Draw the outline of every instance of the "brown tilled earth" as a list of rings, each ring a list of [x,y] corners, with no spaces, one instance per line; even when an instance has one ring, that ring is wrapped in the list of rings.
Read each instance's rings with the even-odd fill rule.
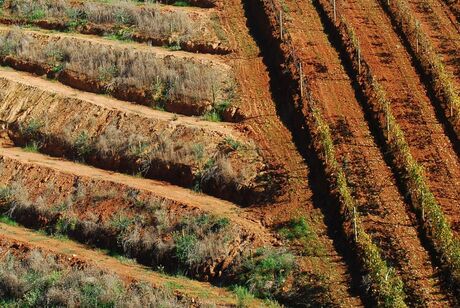
[[[295,45],[311,47],[299,50],[310,85],[319,102],[333,134],[339,161],[343,165],[363,219],[364,226],[381,248],[386,259],[398,269],[414,304],[419,301],[428,304],[446,302],[446,298],[442,293],[436,267],[431,264],[430,257],[419,238],[415,221],[409,211],[410,205],[406,203],[398,188],[396,181],[371,131],[361,104],[354,91],[352,83],[340,61],[340,57],[327,38],[324,27],[316,14],[313,4],[287,1],[293,24],[297,20],[304,20],[295,24],[291,32]]]
[[[412,11],[417,19],[421,22],[420,26],[424,34],[428,35],[435,48],[438,55],[442,58],[443,62],[448,70],[455,78],[457,89],[460,84],[460,60],[458,52],[460,48],[460,42],[458,37],[460,33],[460,25],[455,19],[445,2],[440,0],[434,1],[433,0],[420,2],[416,1],[408,1]]]
[[[228,33],[232,49],[239,50],[231,62],[241,83],[242,99],[246,119],[242,125],[251,132],[250,136],[256,140],[266,156],[271,158],[277,164],[281,164],[285,170],[288,177],[288,187],[286,192],[278,198],[277,202],[272,204],[254,208],[249,210],[252,215],[256,215],[267,227],[274,228],[296,217],[305,216],[314,224],[321,241],[327,251],[324,256],[299,260],[307,271],[317,271],[333,279],[334,296],[346,306],[357,306],[361,305],[359,298],[349,290],[345,282],[351,278],[343,259],[333,246],[333,240],[327,233],[327,227],[321,225],[320,221],[325,219],[319,209],[319,205],[313,203],[313,192],[309,181],[313,176],[308,165],[296,147],[292,134],[279,117],[279,112],[283,112],[283,106],[278,106],[270,90],[270,76],[259,48],[251,37],[246,25],[247,21],[239,1],[231,0],[226,6],[221,18],[224,28]],[[299,150],[305,151],[306,147]],[[325,201],[319,201],[322,205]]]
[[[412,307],[455,307],[459,294],[425,235],[403,187],[406,179],[392,168],[378,128],[346,59],[347,55],[321,8],[324,1],[295,0],[228,0],[224,1],[195,1],[190,8],[161,4],[161,10],[181,14],[184,22],[198,21],[203,28],[203,37],[187,41],[183,46],[193,46],[194,52],[173,49],[154,41],[132,40],[128,42],[87,34],[79,28],[63,33],[54,19],[44,16],[34,20],[21,19],[20,24],[31,23],[35,28],[22,30],[44,42],[48,40],[70,40],[80,47],[119,52],[128,58],[135,53],[156,58],[166,67],[175,61],[186,64],[201,73],[203,67],[220,77],[212,87],[213,100],[220,99],[221,84],[231,83],[235,93],[224,102],[225,110],[206,100],[206,108],[198,111],[180,96],[164,109],[152,102],[142,103],[120,93],[118,81],[106,88],[97,76],[90,80],[83,68],[70,83],[59,77],[67,71],[64,64],[60,72],[45,62],[37,64],[32,53],[27,57],[9,53],[12,47],[0,39],[0,142],[0,217],[11,224],[0,223],[0,247],[17,255],[35,248],[57,257],[67,266],[90,264],[114,273],[127,280],[144,281],[160,288],[173,284],[175,294],[191,299],[194,305],[239,306],[263,307],[271,303],[245,299],[226,288],[238,283],[259,296],[288,307],[331,306],[336,307],[386,306],[372,297],[367,275],[352,248],[352,240],[345,236],[339,210],[341,203],[320,159],[322,155],[312,144],[308,125],[293,114],[292,107],[300,94],[292,85],[300,82],[289,76],[287,62],[273,50],[280,50],[279,29],[272,25],[282,15],[282,30],[289,33],[309,88],[332,135],[336,158],[345,175],[365,231],[376,245],[383,261],[402,279],[405,305]],[[451,136],[445,119],[438,114],[438,104],[396,29],[377,0],[357,0],[349,2],[337,1],[337,11],[355,30],[364,58],[386,93],[398,123],[402,128],[409,145],[409,151],[423,167],[429,186],[458,239],[460,228],[460,160],[457,136]],[[228,221],[230,226],[225,237],[212,237],[223,243],[199,243],[207,253],[198,263],[180,261],[177,245],[166,257],[159,251],[150,251],[147,257],[137,251],[135,262],[124,263],[97,250],[108,246],[129,255],[120,239],[132,227],[136,232],[129,240],[139,240],[150,230],[160,230],[159,210],[175,224],[154,240],[156,247],[190,231],[182,226],[197,217],[216,217]],[[450,6],[442,0],[406,1],[448,71],[452,74],[456,90],[460,91],[460,26],[455,16],[455,2]],[[252,280],[239,278],[239,271],[264,249],[291,256],[294,260],[288,271],[270,272],[271,267],[282,266],[266,256],[267,262],[255,280],[269,275],[269,295],[257,291]],[[68,217],[109,229],[107,243],[92,241],[88,234],[68,233],[73,240],[63,240],[52,235],[63,219]],[[290,237],[281,230],[300,217],[308,227],[303,236]],[[110,227],[121,212],[134,224],[116,234]],[[8,11],[8,18],[1,19],[0,34],[10,32],[15,13]],[[136,93],[149,101],[153,90],[147,86]],[[95,26],[112,31],[121,25],[103,23]],[[27,227],[46,231],[41,234],[10,223],[12,219]],[[189,278],[179,277],[170,268],[183,268]],[[71,64],[74,53],[59,60]],[[309,110],[304,105],[299,112],[307,118]],[[121,64],[140,63],[139,59],[132,58]],[[183,72],[169,72],[178,78],[188,75]],[[155,208],[145,207],[146,202],[154,199]],[[128,82],[145,77],[140,72]],[[283,277],[279,286],[275,283],[277,275]],[[167,267],[166,275],[155,271]],[[161,260],[158,265],[148,258]],[[27,49],[27,39],[20,43]],[[213,244],[221,250],[212,251]]]
[[[425,87],[411,62],[411,58],[397,34],[393,29],[389,19],[380,6],[376,6],[375,1],[367,1],[361,0],[341,5],[341,10],[355,28],[360,39],[363,55],[367,60],[377,78],[385,88],[388,96],[392,103],[392,107],[398,123],[402,126],[413,155],[424,167],[429,184],[436,198],[450,219],[454,232],[459,233],[459,222],[458,201],[460,197],[460,162],[455,146],[446,134],[444,126],[437,118],[435,108],[428,95]]]

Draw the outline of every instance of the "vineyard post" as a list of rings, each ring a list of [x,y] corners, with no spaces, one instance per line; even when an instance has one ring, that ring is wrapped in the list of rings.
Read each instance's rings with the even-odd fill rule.
[[[360,76],[361,73],[361,52],[359,42],[358,40],[357,54],[358,52],[358,72]]]
[[[301,99],[303,99],[304,95],[303,78],[303,71],[302,64],[300,61],[299,65],[300,77],[300,85]]]
[[[336,0],[333,0],[333,9],[334,19],[334,23],[336,23],[336,19],[337,15],[336,10]]]
[[[215,90],[214,83],[213,82],[211,86],[212,94],[212,103],[214,107],[216,102],[215,95],[216,97]]]
[[[422,212],[422,221],[425,221],[425,214],[424,199],[424,192],[425,191],[421,190],[421,200],[420,204],[421,202]]]
[[[283,41],[284,34],[283,31],[284,30],[283,27],[283,12],[281,8],[280,10],[280,14],[279,12],[280,18],[280,30],[281,40]]]
[[[391,141],[390,127],[390,123],[389,118],[390,120],[389,113],[389,102],[386,102],[385,114],[386,116],[386,123],[387,129],[388,141]]]
[[[356,219],[356,207],[353,207],[353,228],[355,240],[356,243],[358,240],[357,228]]]

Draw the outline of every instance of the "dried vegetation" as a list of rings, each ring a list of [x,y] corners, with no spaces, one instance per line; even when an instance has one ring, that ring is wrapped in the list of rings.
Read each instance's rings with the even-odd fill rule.
[[[114,111],[77,98],[71,98],[37,88],[5,79],[0,81],[3,100],[0,109],[0,118],[8,122],[13,132],[12,136],[16,143],[40,151],[94,164],[103,168],[141,175],[145,177],[167,179],[176,184],[200,190],[244,204],[263,200],[273,195],[281,184],[280,179],[264,161],[254,144],[243,139],[176,120],[165,120],[142,117],[136,114]]]
[[[5,65],[18,60],[30,65],[12,65],[16,68],[37,72],[36,65],[41,66],[41,70],[49,75],[78,88],[94,92],[111,94],[119,98],[137,102],[180,113],[202,115],[223,105],[227,107],[235,100],[235,82],[228,66],[192,56],[176,56],[167,52],[114,44],[99,40],[73,37],[65,35],[48,34],[16,28],[12,29],[1,29],[0,34],[0,58]]]
[[[0,189],[0,201],[1,213],[26,225],[46,230],[50,234],[58,236],[69,236],[99,247],[118,252],[128,257],[137,259],[143,263],[158,269],[181,273],[202,278],[210,279],[221,273],[214,272],[216,266],[220,267],[224,261],[231,261],[235,256],[231,254],[232,250],[239,245],[239,227],[231,224],[230,220],[190,209],[184,209],[179,212],[175,202],[134,189],[115,186],[110,188],[79,181],[70,191],[51,181],[38,193],[29,190],[24,181],[19,178]],[[116,203],[116,211],[108,213],[106,208],[110,208]],[[62,193],[58,188],[67,190]],[[87,210],[91,205],[91,211]],[[221,270],[227,270],[224,266]]]
[[[0,306],[5,307],[73,307],[77,306],[88,307],[190,307],[186,300],[179,300],[171,291],[164,289],[155,289],[146,283],[135,282],[127,284],[118,276],[102,271],[96,267],[88,266],[81,268],[77,266],[67,266],[59,261],[55,256],[45,254],[35,249],[17,256],[6,248],[0,248],[0,253],[2,257],[0,261]]]
[[[204,51],[219,53],[227,53],[228,49],[223,44],[226,40],[218,23],[206,13],[195,11],[168,8],[153,1],[149,4],[139,5],[138,1],[112,1],[108,3],[104,1],[87,1],[81,2],[56,0],[22,1],[12,0],[4,3],[4,17],[11,17],[20,21],[32,24],[43,25],[44,19],[50,22],[45,26],[51,28],[53,24],[66,30],[74,30],[86,33],[94,31],[123,40],[134,40],[147,41],[156,45],[161,44],[173,49],[192,49],[195,45],[198,50],[204,47]]]

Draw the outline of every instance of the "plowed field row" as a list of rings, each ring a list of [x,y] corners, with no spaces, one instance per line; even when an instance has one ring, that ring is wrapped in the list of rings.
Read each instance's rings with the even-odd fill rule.
[[[306,1],[286,2],[289,7],[289,24],[293,24],[291,33],[295,46],[309,46],[298,50],[306,74],[320,103],[332,131],[340,162],[344,166],[347,177],[357,202],[358,210],[362,215],[365,227],[382,250],[387,261],[397,268],[406,286],[406,291],[413,305],[417,302],[432,303],[446,301],[440,289],[435,267],[430,264],[430,257],[420,240],[415,222],[408,211],[409,207],[399,191],[395,178],[386,162],[372,133],[364,111],[345,69],[340,61],[340,56],[329,41],[324,27],[313,5]]]

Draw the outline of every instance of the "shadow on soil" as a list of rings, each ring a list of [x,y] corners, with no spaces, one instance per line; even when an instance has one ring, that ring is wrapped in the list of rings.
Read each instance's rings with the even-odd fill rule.
[[[383,132],[380,128],[368,101],[366,94],[360,86],[356,77],[357,73],[354,69],[347,53],[347,51],[341,40],[338,32],[327,16],[327,14],[323,9],[318,0],[313,0],[312,2],[318,13],[330,43],[339,54],[341,63],[350,79],[357,99],[361,106],[365,116],[366,121],[370,129],[373,138],[384,158],[386,165],[389,166],[394,176],[399,193],[403,196],[406,204],[410,205],[412,201],[406,188],[403,171],[396,167],[393,162],[394,158],[386,146],[386,138]],[[428,238],[426,236],[421,223],[417,223],[423,218],[415,216],[417,215],[407,206],[406,211],[416,227],[418,235],[424,249],[428,252],[432,264],[441,270],[442,266],[437,259],[435,249]],[[442,289],[450,291],[444,293],[452,293],[459,298],[460,294],[458,290],[452,290],[449,283],[449,275],[447,271],[440,270],[439,278],[442,283]],[[453,140],[456,139],[452,127],[444,126],[446,133],[453,144],[458,154],[458,144]],[[407,290],[408,302],[416,303],[420,300],[416,296],[419,290]],[[447,294],[452,303],[459,304],[458,300]],[[440,107],[438,111],[438,117],[443,118],[444,114]],[[429,93],[430,99],[434,100],[433,93]]]
[[[264,63],[268,68],[270,79],[270,89],[276,105],[277,114],[284,124],[291,132],[298,151],[302,156],[310,171],[308,180],[313,194],[313,205],[321,210],[324,216],[324,222],[327,227],[328,236],[332,239],[336,250],[345,260],[352,279],[350,290],[351,294],[358,296],[368,305],[372,304],[371,299],[367,297],[361,285],[362,281],[362,274],[359,270],[360,266],[357,262],[353,252],[349,248],[348,242],[341,227],[341,220],[338,200],[332,196],[323,165],[312,146],[312,138],[304,119],[303,106],[295,99],[296,93],[295,82],[287,72],[283,70],[284,60],[279,40],[273,36],[269,18],[265,14],[261,1],[242,0],[248,22],[246,22],[252,36],[260,48]]]

